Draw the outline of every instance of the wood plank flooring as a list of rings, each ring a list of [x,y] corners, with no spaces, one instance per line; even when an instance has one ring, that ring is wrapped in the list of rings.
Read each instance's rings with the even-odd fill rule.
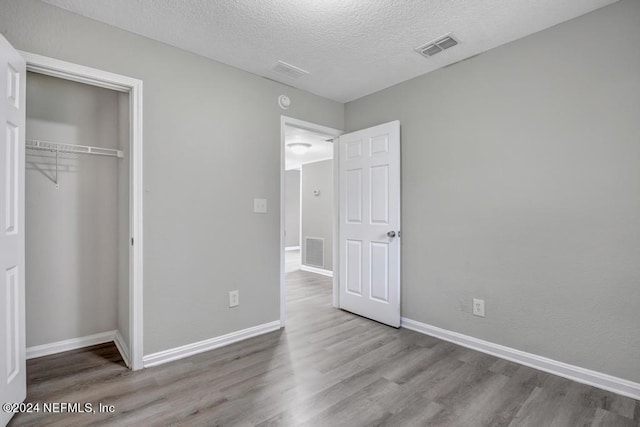
[[[115,413],[79,414],[19,414],[9,424],[15,426],[51,425],[56,426],[95,425],[284,426],[640,426],[640,402],[535,370],[404,329],[398,330],[331,308],[331,278],[295,270],[295,261],[287,260],[287,328],[182,360],[136,372],[126,370],[113,344],[106,344],[28,361],[28,402],[91,402],[96,409],[99,403],[115,405]]]

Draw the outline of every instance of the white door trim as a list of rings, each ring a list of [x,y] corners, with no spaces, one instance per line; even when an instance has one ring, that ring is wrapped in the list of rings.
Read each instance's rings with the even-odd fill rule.
[[[318,133],[324,134],[330,137],[336,138],[345,132],[343,131],[309,122],[285,116],[281,116],[281,132],[280,147],[281,154],[280,183],[280,323],[281,327],[285,326],[286,319],[285,292],[285,237],[284,233],[285,227],[285,203],[284,199],[285,189],[285,132],[286,126],[290,126]],[[339,200],[334,193],[333,249],[333,267],[335,272],[336,266],[337,234],[336,207]],[[336,293],[338,289],[337,275],[333,275],[333,295],[334,293],[333,305],[337,307]],[[334,143],[334,189],[336,177],[336,152]]]
[[[19,51],[27,63],[27,70],[38,73],[122,92],[129,93],[130,105],[130,150],[131,154],[130,165],[130,226],[133,243],[130,254],[130,311],[129,315],[130,323],[130,342],[131,370],[143,369],[143,112],[143,81],[133,78],[48,57],[27,52]]]

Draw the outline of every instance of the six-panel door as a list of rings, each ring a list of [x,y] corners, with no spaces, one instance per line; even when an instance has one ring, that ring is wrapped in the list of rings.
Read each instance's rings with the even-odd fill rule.
[[[5,403],[21,403],[26,397],[25,321],[24,310],[25,299],[24,286],[24,192],[25,92],[26,65],[24,60],[0,34],[0,123],[1,129],[0,150],[0,324],[0,402]],[[0,411],[0,425],[6,424],[12,416],[10,412]]]
[[[340,307],[352,312],[395,327],[400,326],[400,137],[399,122],[395,121],[341,136],[339,140],[339,173],[340,205],[339,231],[340,257]]]

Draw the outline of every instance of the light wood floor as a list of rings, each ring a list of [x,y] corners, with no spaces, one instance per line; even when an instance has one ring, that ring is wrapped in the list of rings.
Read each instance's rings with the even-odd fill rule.
[[[331,278],[296,270],[292,262],[287,262],[287,287],[288,324],[286,329],[178,361],[132,373],[123,366],[114,345],[107,344],[28,361],[28,402],[89,402],[116,405],[114,414],[34,414],[16,416],[10,425],[104,425],[337,426],[381,425],[396,426],[640,426],[640,402],[554,376],[410,331],[393,329],[331,307]]]

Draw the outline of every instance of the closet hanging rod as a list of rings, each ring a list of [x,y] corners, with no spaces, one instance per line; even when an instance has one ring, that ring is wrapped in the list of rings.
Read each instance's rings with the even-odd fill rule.
[[[30,140],[26,140],[26,148],[31,149],[61,153],[85,154],[107,156],[111,157],[124,158],[124,152],[120,150],[98,147],[62,143],[29,139]]]

